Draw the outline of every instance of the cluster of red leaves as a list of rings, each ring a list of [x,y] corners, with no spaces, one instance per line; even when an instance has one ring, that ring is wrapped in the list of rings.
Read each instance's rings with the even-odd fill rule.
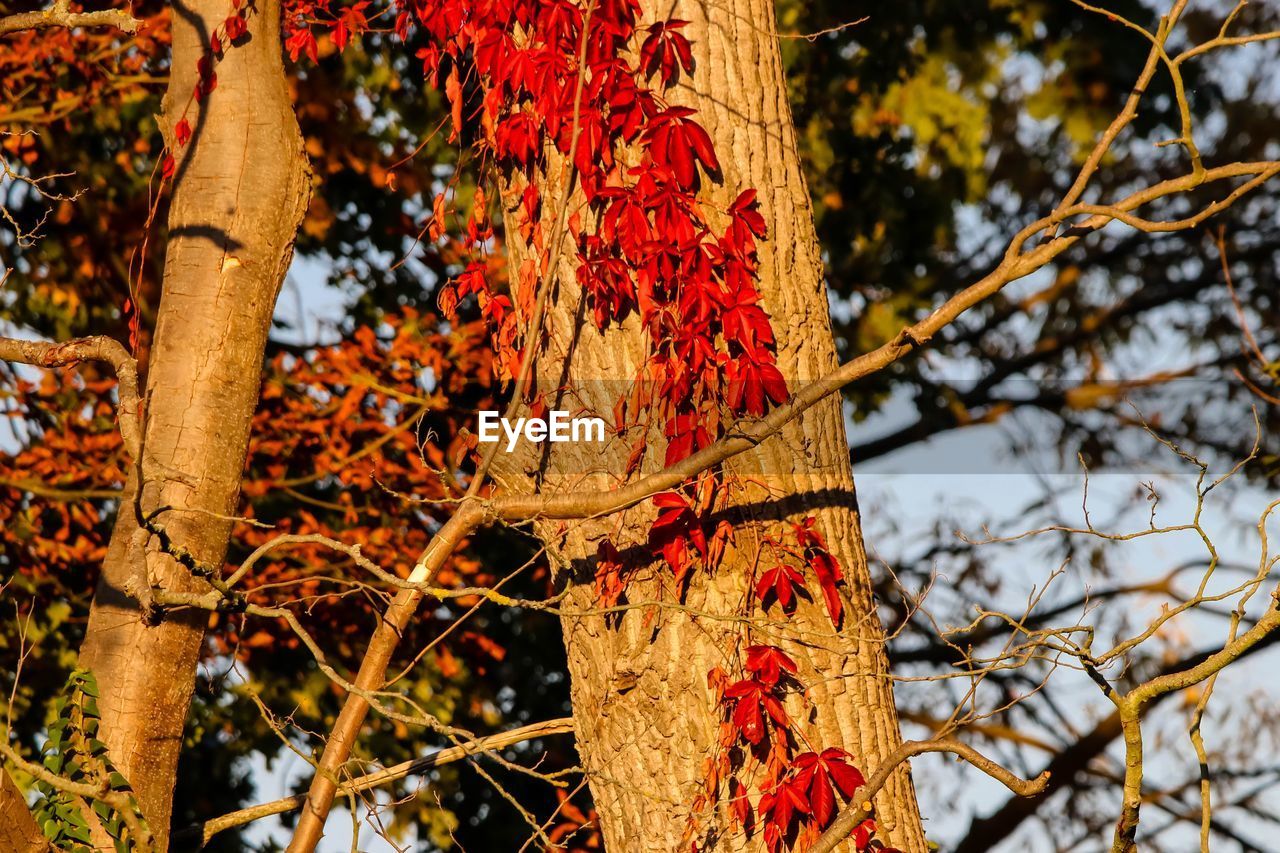
[[[298,355],[277,355],[268,366],[254,424],[238,515],[271,524],[270,529],[236,525],[232,561],[282,534],[318,534],[361,547],[363,554],[390,573],[406,577],[429,538],[429,527],[445,520],[435,501],[457,496],[438,472],[453,469],[470,445],[462,436],[474,409],[492,405],[488,382],[490,355],[481,326],[440,333],[438,319],[408,310],[386,318],[377,333],[364,326],[348,339]],[[22,606],[45,606],[52,600],[87,597],[105,555],[110,531],[107,508],[125,484],[127,460],[117,427],[113,379],[84,366],[78,370],[44,372],[34,381],[8,375],[3,446],[15,451],[0,451],[0,549],[9,579],[21,578]],[[374,603],[366,595],[333,596],[333,579],[349,589],[353,582],[383,585],[343,555],[318,543],[280,549],[258,564],[243,585],[255,602],[271,604],[307,599],[312,604],[302,618],[347,663],[359,661]],[[211,642],[218,653],[237,652],[242,660],[298,647],[298,639],[285,624],[255,620],[246,634],[239,619],[213,613]],[[506,650],[478,634],[462,631],[434,650],[442,675],[458,670],[457,655],[477,674],[504,657]],[[486,586],[497,580],[481,563],[460,550],[439,577],[442,585]],[[415,626],[426,636],[440,633],[441,624]]]
[[[603,839],[598,829],[598,820],[594,809],[584,810],[574,803],[569,793],[561,789],[556,789],[558,804],[556,812],[556,822],[546,834],[556,850],[562,850],[566,853],[586,853],[590,851],[600,851],[604,849]]]
[[[787,694],[803,691],[796,662],[780,647],[761,644],[746,647],[742,678],[734,682],[718,667],[709,674],[709,683],[723,710],[717,755],[708,761],[704,792],[699,799],[699,808],[718,794],[727,779],[730,812],[748,835],[761,832],[768,850],[805,849],[830,825],[838,812],[837,792],[847,801],[866,781],[850,755],[838,747],[815,751],[795,729],[786,709]],[[792,526],[798,549],[770,542],[775,551],[799,560],[818,582],[832,623],[838,630],[844,613],[837,585],[844,578],[837,561],[829,552],[812,516]],[[762,609],[775,602],[789,615],[794,612],[798,595],[808,596],[805,571],[783,562],[762,573],[753,588]],[[870,819],[859,826],[853,836],[858,849],[886,849],[872,838],[876,825]],[[754,801],[740,777],[748,755],[758,768],[754,779],[759,795]]]
[[[369,22],[366,12],[372,3],[367,0],[361,0],[345,6],[323,0],[294,0],[286,3],[284,22],[285,46],[294,62],[305,56],[313,62],[318,62],[320,53],[317,41],[317,31],[324,32],[339,51],[344,50],[351,40],[369,29]]]
[[[649,83],[655,76],[664,89],[693,68],[692,54],[681,21],[662,21],[640,28],[638,0],[613,0],[593,6],[589,28],[583,5],[566,0],[477,3],[470,0],[418,0],[397,18],[396,31],[406,33],[414,21],[430,38],[418,54],[430,79],[443,86],[451,106],[454,139],[461,134],[468,86],[477,82],[482,137],[475,144],[482,157],[493,157],[520,198],[509,226],[535,249],[547,245],[539,178],[547,170],[550,149],[572,164],[589,210],[568,220],[576,248],[577,276],[600,328],[637,311],[654,345],[645,385],[649,397],[635,403],[663,420],[668,438],[668,464],[712,442],[723,401],[728,400],[734,413],[763,414],[768,401],[781,402],[788,393],[773,356],[773,336],[756,288],[755,241],[766,232],[750,189],[728,209],[724,233],[713,232],[697,196],[704,176],[718,174],[719,164],[709,137],[688,108],[670,104]],[[477,294],[482,311],[494,328],[500,375],[511,375],[519,336],[507,297],[491,293],[483,261],[474,261],[441,295],[447,314],[466,295]],[[480,249],[493,235],[484,204],[476,200],[467,227],[467,237]],[[512,290],[530,304],[549,261],[519,270]],[[622,149],[630,149],[632,168],[622,166]]]
[[[129,11],[142,22],[138,32],[125,39],[112,28],[69,29],[60,27],[13,32],[0,39],[0,124],[11,130],[0,134],[0,147],[10,165],[33,177],[64,173],[43,188],[59,195],[37,205],[25,200],[17,220],[29,228],[32,220],[47,215],[46,226],[59,232],[58,242],[63,250],[56,266],[46,267],[47,252],[32,277],[39,280],[40,300],[50,299],[52,304],[33,300],[38,310],[64,310],[82,321],[87,314],[99,321],[112,321],[119,299],[114,287],[119,267],[120,247],[142,244],[146,202],[121,191],[135,174],[144,173],[152,159],[151,141],[144,135],[112,149],[109,177],[72,173],[66,162],[75,157],[62,147],[75,148],[77,129],[86,125],[113,127],[145,98],[150,83],[163,80],[160,57],[167,55],[170,38],[168,6],[139,1]],[[79,193],[91,189],[95,203],[89,206],[79,200]],[[73,220],[81,227],[66,227]]]
[[[666,465],[677,463],[716,441],[731,417],[758,415],[787,398],[786,384],[776,365],[774,336],[757,287],[757,243],[768,231],[753,189],[744,190],[723,213],[723,230],[712,229],[700,197],[703,181],[718,176],[720,167],[711,138],[697,121],[695,110],[665,101],[664,90],[693,69],[693,52],[678,19],[638,26],[639,0],[610,0],[585,7],[569,0],[413,0],[412,17],[431,37],[417,57],[450,102],[455,137],[461,136],[466,82],[478,82],[482,136],[474,145],[498,164],[519,202],[507,224],[527,244],[539,250],[547,245],[540,182],[560,161],[569,163],[588,210],[567,220],[576,248],[577,278],[600,329],[636,313],[650,341],[650,355],[630,407],[664,425]],[[864,781],[847,753],[837,749],[799,752],[784,701],[787,690],[798,687],[796,663],[779,647],[756,645],[746,650],[745,677],[718,691],[726,712],[719,760],[708,772],[707,798],[717,798],[727,786],[735,814],[749,833],[759,819],[768,849],[805,845],[829,825],[836,812],[836,791],[848,799]],[[713,569],[724,546],[725,530],[708,536],[706,517],[720,496],[719,473],[688,487],[655,496],[649,548],[668,565],[679,590],[697,565]],[[495,334],[499,361],[517,339],[513,316],[490,290],[482,261],[475,261],[445,290],[441,305],[451,314],[459,299],[475,294]],[[833,624],[841,624],[840,569],[809,518],[794,528],[799,553],[820,586]],[[624,601],[630,572],[615,547],[606,540],[599,547],[596,584],[601,604],[614,608]],[[745,749],[762,757],[755,805],[736,774],[733,757]],[[785,567],[770,585],[757,585],[762,599],[770,588],[786,611],[804,576]],[[519,270],[514,285],[526,311],[550,263]],[[483,203],[476,203],[467,226],[468,236],[480,250],[493,233]],[[863,827],[860,846],[867,845],[870,827]],[[402,14],[396,31],[409,27]]]
[[[150,3],[136,3],[130,12],[143,23],[138,33],[122,40],[118,32],[108,28],[88,29],[55,27],[7,33],[0,48],[0,124],[25,128],[65,124],[79,109],[100,105],[115,109],[137,96],[136,79],[150,73],[151,58],[163,55],[169,42],[168,6]],[[3,138],[3,146],[11,151],[26,134],[14,133]]]
[[[752,189],[744,190],[725,212],[724,231],[713,231],[698,196],[704,175],[717,176],[720,167],[710,138],[690,108],[669,103],[662,93],[694,68],[684,20],[665,20],[639,26],[640,0],[610,0],[592,5],[589,28],[583,3],[572,0],[413,0],[395,7],[394,32],[403,38],[421,28],[428,42],[416,53],[432,83],[443,87],[450,106],[455,140],[474,116],[463,114],[469,98],[477,98],[481,136],[474,144],[482,160],[492,156],[513,186],[523,186],[512,226],[534,247],[546,246],[539,183],[551,147],[573,164],[594,228],[584,228],[580,214],[568,220],[577,255],[577,275],[600,328],[638,311],[653,343],[642,399],[632,405],[661,417],[668,438],[667,465],[676,462],[717,439],[726,402],[731,415],[762,415],[769,404],[786,400],[787,386],[775,363],[773,334],[757,290],[756,242],[767,232]],[[484,249],[494,234],[482,192],[471,207],[464,239],[479,255],[441,291],[441,306],[450,316],[461,299],[474,295],[493,330],[498,376],[510,378],[520,362],[520,342],[510,297],[492,291]],[[292,58],[318,58],[317,31],[341,49],[370,24],[367,0],[345,6],[328,0],[298,0],[287,7],[284,36]],[[519,271],[511,290],[530,303],[549,259]],[[444,231],[445,199],[441,193],[434,204],[432,234]],[[672,555],[703,553],[694,542],[666,549]],[[619,153],[630,148],[635,167],[625,168]],[[693,563],[672,563],[679,576]]]
[[[842,624],[843,610],[842,600],[837,589],[837,584],[843,581],[843,573],[836,559],[828,551],[825,541],[816,527],[815,518],[809,517],[793,527],[793,531],[799,545],[803,550],[804,561],[813,572],[818,581],[828,613],[835,628],[839,630]]]
[[[821,534],[816,527],[816,519],[809,517],[792,527],[799,550],[786,547],[781,543],[770,542],[777,552],[791,555],[808,568],[817,581],[833,625],[837,630],[842,626],[843,604],[837,586],[844,579],[843,572],[836,559],[831,555]],[[798,597],[808,598],[809,591],[802,571],[782,561],[761,574],[754,587],[755,596],[766,610],[775,602],[788,614],[794,612]]]

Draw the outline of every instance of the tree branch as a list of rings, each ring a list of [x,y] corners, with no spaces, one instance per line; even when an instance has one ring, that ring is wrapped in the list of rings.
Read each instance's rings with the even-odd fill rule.
[[[1192,227],[1280,173],[1280,162],[1267,161],[1231,164],[1161,182],[1135,192],[1112,206],[1080,205],[1056,212],[1027,226],[1013,239],[1002,262],[983,278],[959,292],[920,321],[901,330],[892,341],[840,365],[835,371],[797,391],[789,400],[766,415],[730,431],[729,435],[674,465],[613,490],[589,494],[576,493],[503,497],[486,505],[492,517],[508,520],[525,520],[534,518],[575,519],[603,515],[629,508],[658,493],[663,492],[765,441],[790,421],[846,385],[881,370],[923,346],[965,312],[1013,282],[1039,270],[1085,236],[1118,219],[1150,231],[1178,230]],[[1153,201],[1212,182],[1241,177],[1251,177],[1222,200],[1211,204],[1195,215],[1173,223],[1150,222],[1129,216],[1129,212]],[[1089,217],[1024,253],[1021,248],[1035,235],[1082,214]]]
[[[1048,798],[1027,799],[1015,797],[1010,799],[988,816],[973,819],[963,839],[950,849],[957,853],[980,853],[991,849],[1010,836],[1028,818],[1032,817]],[[1056,754],[1043,768],[1052,774],[1051,792],[1070,782],[1072,778],[1106,750],[1122,733],[1121,714],[1117,710],[1098,722],[1093,729]],[[1161,675],[1182,673],[1194,669],[1221,652],[1203,651],[1161,668]],[[1280,642],[1280,634],[1273,632],[1241,653],[1240,658],[1249,657]],[[1163,692],[1155,695],[1142,706],[1144,714],[1174,692]]]
[[[22,31],[62,27],[69,29],[79,27],[87,28],[114,27],[126,33],[136,33],[142,23],[120,8],[91,12],[71,12],[69,0],[56,0],[54,5],[42,11],[14,14],[0,19],[0,36]]]
[[[954,754],[1003,784],[1018,797],[1031,797],[1043,792],[1051,775],[1047,769],[1033,780],[1024,780],[983,755],[971,746],[951,738],[926,741],[912,741],[904,743],[883,763],[858,791],[810,850],[810,853],[830,853],[864,821],[871,817],[873,810],[872,800],[883,787],[900,764],[915,755],[941,752]]]
[[[573,718],[559,718],[525,726],[440,750],[430,755],[408,761],[356,778],[338,787],[337,795],[344,796],[360,793],[429,769],[458,761],[477,754],[503,748],[545,736],[573,732]],[[302,807],[306,800],[306,795],[299,794],[235,811],[184,830],[180,835],[187,838],[199,836],[202,844],[207,844],[215,834],[270,816],[285,813]]]
[[[0,360],[48,368],[61,367],[87,361],[103,363],[111,367],[118,380],[119,412],[118,422],[125,449],[135,461],[139,458],[141,444],[139,383],[136,361],[118,341],[105,335],[75,339],[62,343],[0,338]]]

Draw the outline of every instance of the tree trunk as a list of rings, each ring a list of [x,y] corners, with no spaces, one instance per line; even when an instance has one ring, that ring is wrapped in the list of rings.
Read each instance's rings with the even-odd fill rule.
[[[165,508],[155,518],[174,543],[201,564],[222,566],[237,501],[252,417],[258,397],[263,353],[276,300],[291,258],[294,237],[309,199],[309,173],[282,66],[278,0],[254,3],[247,37],[239,40],[216,65],[217,87],[202,104],[191,99],[199,79],[197,63],[207,52],[210,36],[233,8],[223,0],[198,0],[174,7],[172,75],[161,122],[178,159],[170,213],[162,295],[149,364],[146,392],[142,508],[146,513]],[[81,663],[95,673],[100,689],[101,735],[116,766],[132,784],[143,811],[162,846],[167,838],[177,764],[207,617],[201,610],[167,616],[158,625],[147,625],[134,595],[144,564],[150,584],[169,591],[200,591],[205,583],[161,550],[154,536],[140,555],[131,484],[122,501],[81,653]],[[179,150],[174,128],[185,114],[195,132],[190,142]]]
[[[832,397],[754,451],[733,460],[735,541],[713,572],[697,571],[681,608],[640,606],[612,626],[600,615],[591,577],[598,539],[607,537],[630,555],[650,559],[644,543],[653,510],[630,510],[623,518],[538,528],[554,560],[573,575],[563,620],[579,749],[609,850],[680,850],[691,815],[715,850],[764,849],[759,834],[747,841],[724,811],[692,815],[716,746],[721,714],[706,678],[712,667],[724,666],[744,636],[783,647],[797,662],[808,699],[794,698],[788,709],[813,748],[843,747],[868,775],[901,741],[880,623],[875,612],[839,399]],[[692,22],[683,32],[693,43],[697,68],[669,97],[699,110],[696,120],[710,133],[723,169],[723,182],[703,188],[708,209],[725,209],[743,188],[756,187],[770,234],[760,247],[760,291],[778,339],[778,365],[793,387],[826,373],[836,363],[822,265],[784,84],[769,0],[678,0],[672,3],[649,2],[640,20],[671,17]],[[574,394],[548,400],[549,407],[576,409],[598,389],[591,408],[611,421],[612,407],[645,359],[644,335],[635,320],[599,333],[587,319],[570,256],[562,261],[544,326],[548,343],[539,358],[538,390],[573,387]],[[847,614],[842,632],[835,633],[814,585],[815,602],[802,602],[794,616],[746,629],[740,617],[762,537],[810,515],[847,574]],[[601,465],[581,445],[540,446],[541,459],[499,459],[494,472],[504,487],[532,489],[528,471],[537,470],[543,492],[615,486],[611,474],[585,473]],[[926,848],[908,769],[897,772],[874,802],[882,841],[912,853]],[[664,598],[672,603],[668,569],[649,565],[627,589],[631,602]],[[511,269],[519,269],[529,250],[513,240]],[[616,474],[621,467],[612,456],[602,464]],[[559,198],[552,188],[542,198]]]
[[[11,851],[15,853],[41,853],[51,848],[26,805],[26,798],[6,770],[0,765],[0,850]]]

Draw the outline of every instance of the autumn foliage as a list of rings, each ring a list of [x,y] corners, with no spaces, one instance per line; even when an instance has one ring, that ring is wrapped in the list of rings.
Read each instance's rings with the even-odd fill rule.
[[[423,0],[395,13],[394,34],[403,39],[420,27],[428,42],[415,52],[430,83],[442,88],[450,105],[451,141],[471,135],[474,159],[497,167],[492,196],[502,202],[505,230],[533,248],[538,261],[495,275],[488,254],[496,234],[487,194],[479,189],[459,231],[462,270],[439,293],[443,313],[456,324],[460,302],[474,296],[494,349],[493,372],[499,381],[518,380],[538,341],[520,339],[519,316],[534,316],[539,282],[558,262],[559,227],[566,227],[576,251],[576,274],[598,329],[637,315],[650,343],[632,398],[619,401],[619,411],[662,426],[665,466],[677,463],[723,436],[733,418],[760,415],[789,395],[774,359],[775,338],[757,290],[756,242],[768,236],[753,188],[744,188],[727,210],[709,210],[699,194],[705,180],[720,180],[717,152],[693,109],[668,101],[665,93],[694,67],[682,20],[641,21],[638,0],[567,2]],[[414,343],[412,314],[387,345],[367,331],[343,351],[276,366],[299,390],[287,396],[268,380],[258,422],[279,432],[256,440],[251,456],[278,485],[324,476],[367,447],[403,460],[394,471],[405,481],[386,490],[395,497],[416,486],[443,496],[438,474],[460,446],[435,447],[426,455],[409,427],[429,414],[428,403],[393,427],[376,413],[418,403],[422,391],[412,388],[415,369],[450,372],[434,350]],[[699,812],[731,792],[754,786],[757,796],[734,795],[731,810],[747,833],[761,831],[769,850],[802,847],[828,826],[836,813],[836,793],[850,798],[862,781],[853,757],[839,749],[798,742],[781,702],[788,691],[803,691],[793,662],[776,646],[747,646],[739,681],[717,669],[707,675],[725,709],[718,756],[709,765]],[[653,557],[667,563],[676,597],[694,570],[713,571],[732,529],[708,520],[725,499],[724,474],[714,471],[679,490],[658,495],[649,541]],[[809,519],[794,527],[794,541],[765,543],[777,565],[753,582],[760,608],[776,600],[784,617],[813,580],[837,629],[841,626],[840,568]],[[286,12],[286,44],[292,58],[317,60],[316,31],[325,32],[339,50],[372,25],[367,1],[340,8],[308,2],[292,4]],[[216,62],[244,31],[246,8],[237,3],[200,63],[196,101],[206,97],[217,85]],[[624,599],[629,572],[606,541],[601,546],[596,581],[602,604],[612,606]],[[390,518],[351,506],[343,514],[354,530],[390,532]],[[587,206],[558,223],[546,213],[563,209],[567,202],[543,197],[549,188],[580,192]],[[430,239],[446,239],[445,194],[439,194],[426,232]],[[324,526],[304,512],[281,522],[294,534],[321,533]],[[279,460],[309,450],[317,470],[299,473]],[[360,435],[335,434],[317,424],[369,424]],[[389,485],[359,474],[344,484],[368,490]],[[184,116],[176,130],[178,152],[192,137]],[[279,568],[256,573],[255,584],[276,582]],[[859,848],[870,845],[873,824],[859,829]],[[368,381],[375,364],[392,388]],[[172,177],[177,160],[166,153],[162,173]],[[376,534],[365,542],[371,556],[381,547]],[[249,649],[273,639],[244,638]],[[696,848],[698,828],[691,822],[688,837]],[[410,537],[397,548],[422,547]]]

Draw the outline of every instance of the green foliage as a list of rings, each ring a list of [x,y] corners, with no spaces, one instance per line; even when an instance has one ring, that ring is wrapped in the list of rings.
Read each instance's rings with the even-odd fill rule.
[[[97,705],[98,689],[92,673],[85,669],[76,669],[70,674],[63,694],[52,705],[54,717],[47,727],[47,739],[41,753],[41,764],[51,773],[70,782],[90,785],[99,791],[114,802],[124,801],[138,822],[145,825],[128,782],[112,765],[106,745],[97,738],[100,722]],[[56,849],[77,853],[89,853],[93,848],[92,830],[84,807],[84,799],[37,777],[35,784],[39,797],[33,807],[33,813],[42,831]],[[90,807],[98,825],[112,840],[116,853],[125,853],[135,848],[123,815],[105,799],[95,799]]]

